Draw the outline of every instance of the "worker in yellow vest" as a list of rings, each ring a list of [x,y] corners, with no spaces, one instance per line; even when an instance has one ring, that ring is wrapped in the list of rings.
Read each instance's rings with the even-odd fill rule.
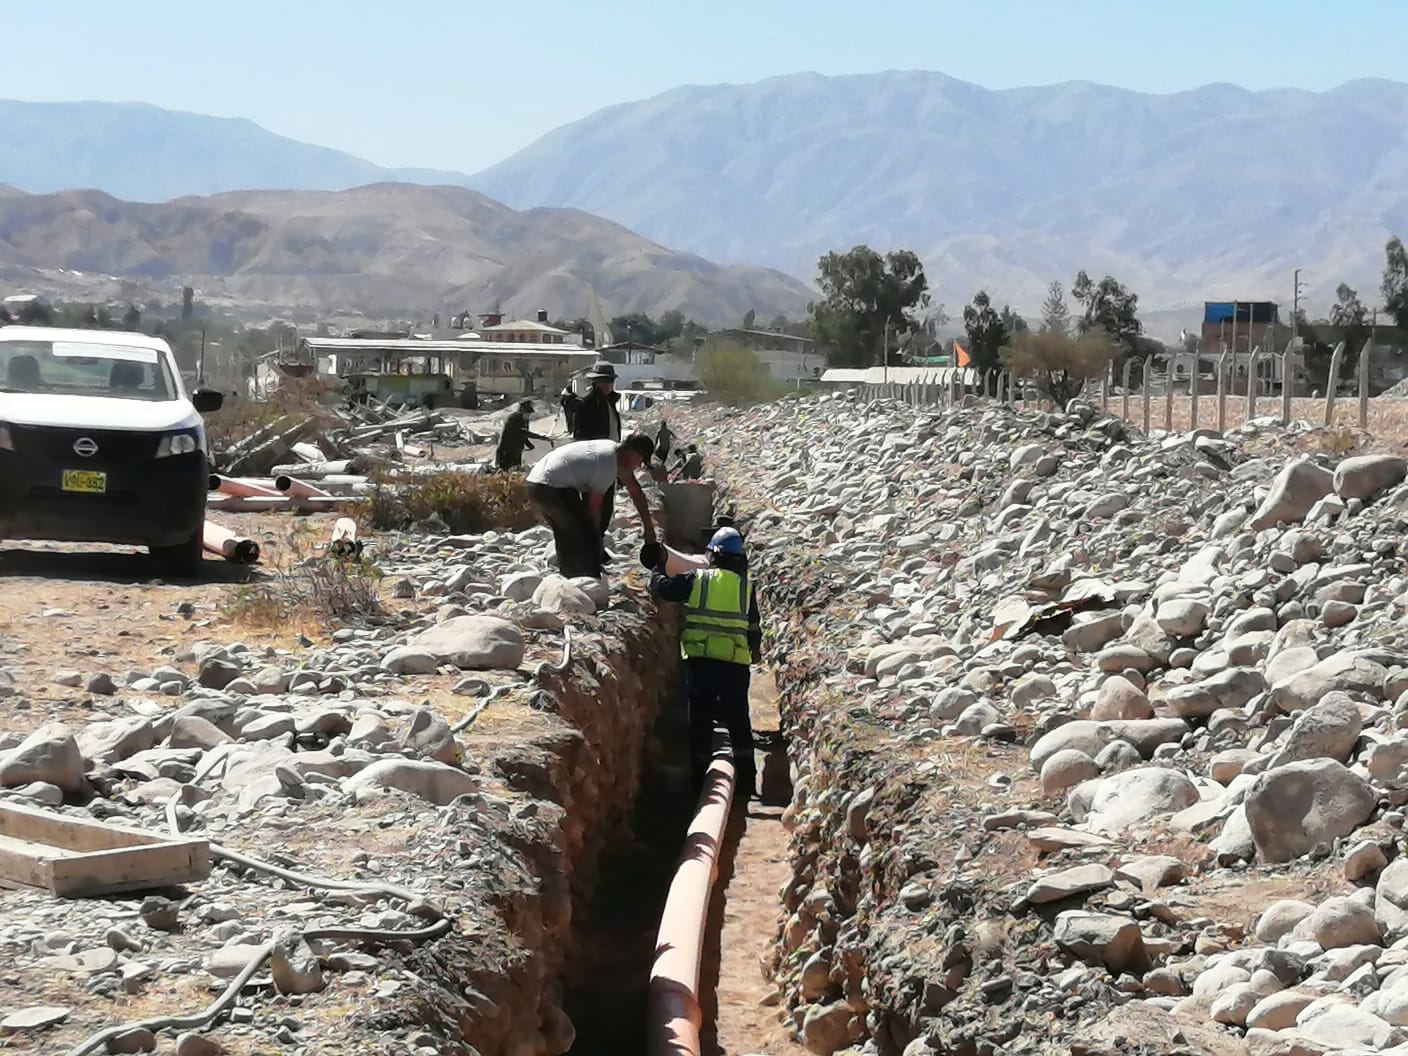
[[[713,729],[718,722],[728,730],[737,776],[737,786],[743,801],[753,795],[756,774],[749,706],[750,666],[761,661],[762,633],[755,588],[749,576],[742,536],[734,527],[723,527],[714,533],[707,547],[710,566],[671,577],[665,573],[663,547],[647,548],[654,569],[650,590],[659,600],[683,604],[684,615],[681,644],[685,659],[691,767],[696,787],[701,786],[712,754]]]

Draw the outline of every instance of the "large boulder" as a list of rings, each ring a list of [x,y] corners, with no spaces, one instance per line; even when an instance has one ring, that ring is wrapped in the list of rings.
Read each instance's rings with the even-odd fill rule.
[[[1375,916],[1388,942],[1395,942],[1408,935],[1408,857],[1398,857],[1381,872],[1376,886],[1374,906]]]
[[[1362,721],[1359,709],[1353,700],[1344,693],[1331,692],[1301,713],[1285,736],[1284,743],[1269,765],[1269,769],[1304,760],[1327,758],[1343,762],[1348,760],[1361,733]]]
[[[1244,806],[1258,854],[1266,862],[1286,862],[1306,854],[1319,845],[1347,835],[1366,822],[1374,810],[1376,798],[1370,784],[1336,760],[1318,758],[1277,767],[1262,773],[1247,792]]]
[[[1333,473],[1303,458],[1289,463],[1272,481],[1266,498],[1247,524],[1252,531],[1260,531],[1280,523],[1299,523],[1318,501],[1333,490]]]
[[[1111,675],[1100,684],[1095,703],[1091,708],[1090,719],[1099,722],[1115,720],[1129,720],[1153,718],[1153,709],[1144,691],[1122,675]]]
[[[1160,767],[1142,767],[1121,772],[1080,786],[1072,793],[1070,805],[1073,813],[1088,831],[1104,834],[1119,834],[1159,816],[1172,814],[1198,803],[1201,797],[1196,786],[1184,771]]]
[[[502,618],[486,615],[467,615],[452,618],[415,636],[408,645],[432,654],[438,661],[463,669],[513,669],[521,664],[526,651],[522,633],[516,624]]]
[[[1303,919],[1295,928],[1293,933],[1296,937],[1310,939],[1326,950],[1352,946],[1379,944],[1382,940],[1381,928],[1372,909],[1356,899],[1347,897],[1331,897]]]
[[[1147,759],[1160,744],[1180,741],[1188,733],[1188,726],[1180,719],[1155,719],[1101,721],[1079,720],[1066,723],[1046,733],[1030,749],[1032,768],[1039,773],[1047,759],[1058,751],[1069,748],[1080,750],[1094,759],[1108,743],[1118,740],[1126,741],[1139,751],[1141,756]]]
[[[1408,475],[1408,459],[1389,455],[1367,455],[1344,459],[1337,467],[1333,475],[1333,490],[1342,498],[1367,500],[1381,492],[1402,483]]]
[[[1163,703],[1179,718],[1206,718],[1222,708],[1242,708],[1254,697],[1266,689],[1265,679],[1258,670],[1248,667],[1233,667],[1204,680],[1177,687],[1165,693]]]
[[[1336,691],[1370,693],[1378,697],[1388,672],[1384,666],[1367,656],[1351,652],[1338,652],[1312,666],[1273,684],[1270,693],[1271,702],[1286,712],[1301,711],[1316,703],[1327,694]]]
[[[479,781],[461,769],[438,762],[401,759],[385,759],[366,767],[344,781],[343,788],[349,792],[372,790],[397,790],[419,797],[437,805],[446,805],[460,795],[473,793],[479,789]]]
[[[56,786],[66,792],[77,793],[85,789],[85,766],[83,756],[75,738],[68,728],[58,723],[51,723],[38,728],[16,747],[0,755],[0,787],[12,788],[40,782]]]
[[[1130,972],[1140,976],[1150,969],[1151,962],[1139,925],[1131,918],[1076,910],[1059,913],[1054,924],[1054,941],[1064,952],[1089,964],[1103,966],[1116,976]]]
[[[597,612],[597,604],[581,586],[557,575],[551,575],[542,580],[532,598],[533,604],[540,609],[550,612],[565,614],[591,614]]]

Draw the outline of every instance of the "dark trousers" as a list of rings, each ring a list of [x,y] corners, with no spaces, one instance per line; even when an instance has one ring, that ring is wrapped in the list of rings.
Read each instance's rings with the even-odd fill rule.
[[[691,768],[696,786],[702,784],[706,770],[713,753],[713,732],[716,724],[722,724],[728,731],[741,794],[752,794],[755,778],[754,748],[749,709],[750,666],[717,660],[700,658],[685,660]]]
[[[616,489],[613,485],[604,493],[601,508],[601,533],[604,538],[614,516],[614,500]]]
[[[575,490],[528,482],[526,489],[529,500],[538,514],[552,530],[560,573],[567,578],[584,576],[600,578],[602,574],[601,553],[602,548],[600,531],[593,522],[585,498]]]

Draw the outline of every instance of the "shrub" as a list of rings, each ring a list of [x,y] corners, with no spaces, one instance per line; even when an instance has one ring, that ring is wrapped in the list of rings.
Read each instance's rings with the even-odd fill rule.
[[[329,557],[296,559],[291,569],[275,571],[269,578],[238,588],[225,611],[226,616],[249,626],[273,628],[312,623],[367,624],[385,616],[379,594],[381,572],[370,559],[350,561]]]
[[[1103,332],[1097,331],[1074,337],[1055,331],[1025,331],[1015,335],[1002,352],[1001,358],[1014,377],[1034,379],[1043,396],[1062,406],[1081,393],[1087,382],[1101,376],[1120,353]]]
[[[517,531],[531,527],[538,522],[528,500],[523,477],[515,474],[481,474],[448,471],[391,482],[383,478],[377,479],[374,491],[354,510],[358,519],[371,528],[379,530],[405,529],[429,521],[438,521],[455,533],[477,533],[493,530]]]
[[[695,355],[695,372],[699,381],[714,399],[730,405],[748,405],[778,398],[789,390],[772,377],[768,369],[751,349],[734,342],[712,341],[703,346]]]

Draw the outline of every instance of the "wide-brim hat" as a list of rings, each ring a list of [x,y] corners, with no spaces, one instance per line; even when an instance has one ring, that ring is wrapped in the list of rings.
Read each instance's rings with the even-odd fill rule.
[[[595,364],[585,377],[591,380],[616,380],[616,373],[614,367],[610,362],[603,361]]]

